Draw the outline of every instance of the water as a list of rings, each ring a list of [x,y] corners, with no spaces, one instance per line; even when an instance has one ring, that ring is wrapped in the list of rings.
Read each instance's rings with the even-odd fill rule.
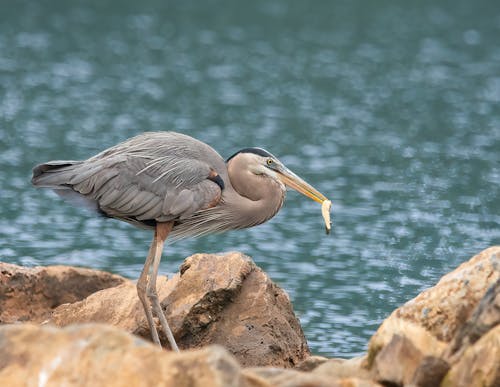
[[[83,159],[132,135],[147,130],[174,130],[190,134],[212,145],[225,157],[246,146],[263,146],[333,200],[333,235],[324,235],[319,205],[291,191],[284,208],[271,222],[253,229],[181,242],[168,247],[160,271],[173,273],[184,258],[195,252],[241,251],[251,256],[271,277],[289,292],[314,354],[348,357],[364,352],[368,338],[390,312],[472,255],[500,241],[500,11],[497,1],[421,1],[413,4],[390,1],[209,1],[202,2],[128,1],[73,1],[3,2],[0,18],[0,259],[23,265],[69,264],[99,268],[134,278],[138,277],[152,235],[117,221],[97,218],[65,204],[49,192],[34,190],[29,182],[32,165],[50,159]]]

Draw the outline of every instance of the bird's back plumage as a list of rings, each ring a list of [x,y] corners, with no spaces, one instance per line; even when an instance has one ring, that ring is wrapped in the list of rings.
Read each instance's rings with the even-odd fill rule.
[[[52,188],[62,196],[70,197],[81,196],[83,204],[95,208],[105,215],[145,226],[150,226],[157,222],[186,219],[196,212],[214,205],[221,198],[221,185],[216,183],[210,176],[219,175],[223,181],[228,179],[225,163],[221,156],[211,147],[191,137],[173,132],[148,132],[134,137],[104,151],[84,161],[53,161],[39,165],[34,168],[32,181],[35,186]]]

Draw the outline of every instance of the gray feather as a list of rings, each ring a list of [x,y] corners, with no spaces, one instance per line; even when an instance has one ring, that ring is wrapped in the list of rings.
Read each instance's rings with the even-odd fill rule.
[[[141,214],[134,216],[139,220],[145,220],[154,219],[158,218],[158,208],[161,207],[161,202],[160,198],[156,197],[151,200],[151,201],[144,205],[142,207],[140,210],[136,210],[138,211],[136,212]]]
[[[190,208],[193,203],[194,196],[192,191],[188,190],[189,189],[184,189],[178,194],[169,209],[169,213],[173,215],[180,215],[189,208]]]
[[[74,175],[74,171],[83,163],[80,161],[65,161],[57,160],[35,166],[33,170],[32,184],[38,187],[43,187],[54,188],[68,184],[69,179]]]
[[[195,212],[216,202],[222,193],[218,185],[206,179],[215,171],[227,182],[227,172],[225,163],[218,153],[209,146],[191,137],[172,132],[153,132],[142,134],[106,150],[85,161],[55,161],[39,165],[33,169],[33,185],[54,188],[69,188],[85,198],[80,202],[97,206],[108,215],[128,221],[132,218],[143,220],[155,219],[159,221],[171,220],[177,218],[186,218]],[[208,187],[207,192],[202,191]]]

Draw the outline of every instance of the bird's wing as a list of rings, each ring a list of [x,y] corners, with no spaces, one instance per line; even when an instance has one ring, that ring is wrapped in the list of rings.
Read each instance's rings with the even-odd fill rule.
[[[169,132],[156,132],[143,134],[107,150],[79,165],[73,172],[66,184],[74,190],[97,203],[99,209],[109,216],[131,221],[145,222],[149,220],[164,221],[187,218],[197,211],[216,205],[220,199],[224,183],[220,175],[227,176],[224,160],[209,146],[190,137]]]

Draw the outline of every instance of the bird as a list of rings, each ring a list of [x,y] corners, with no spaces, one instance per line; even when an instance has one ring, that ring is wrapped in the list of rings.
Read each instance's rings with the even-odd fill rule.
[[[156,315],[172,350],[178,353],[179,349],[160,304],[156,287],[159,266],[166,238],[173,241],[232,230],[248,228],[264,223],[275,215],[283,205],[287,186],[321,204],[328,198],[290,170],[274,155],[259,147],[243,148],[224,160],[217,151],[207,144],[188,135],[170,131],[157,131],[139,134],[105,150],[85,160],[56,160],[36,165],[33,169],[32,183],[35,187],[48,188],[74,204],[86,207],[105,217],[121,220],[142,228],[153,230],[154,234],[144,266],[136,284],[138,297],[143,307],[153,342],[162,347],[154,321]]]

